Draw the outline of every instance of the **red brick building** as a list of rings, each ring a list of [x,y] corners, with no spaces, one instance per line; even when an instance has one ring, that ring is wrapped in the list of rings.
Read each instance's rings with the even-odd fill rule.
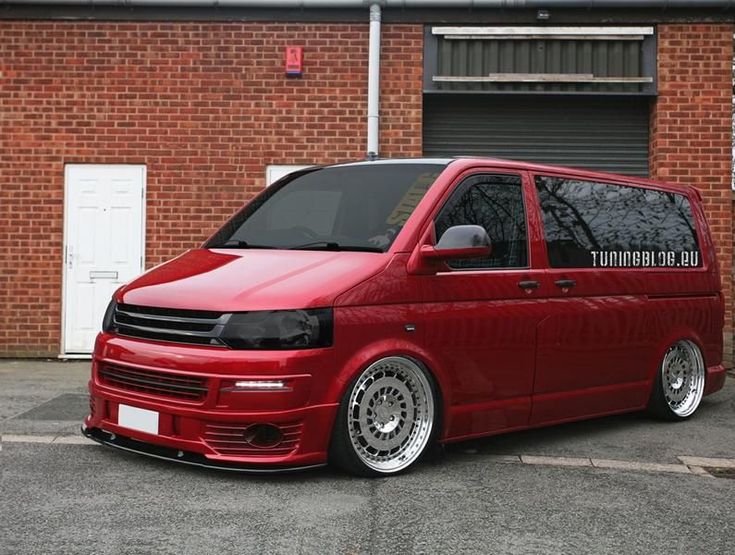
[[[74,316],[64,301],[69,238],[64,233],[71,165],[132,165],[143,168],[143,264],[146,269],[199,244],[233,211],[265,186],[268,166],[320,164],[365,157],[368,38],[368,9],[309,9],[128,7],[71,5],[33,6],[18,3],[2,7],[0,18],[0,357],[52,357],[73,351],[64,342],[64,328]],[[383,9],[380,64],[380,155],[384,157],[459,154],[485,154],[631,173],[696,185],[702,192],[716,240],[728,304],[726,319],[726,357],[732,365],[733,295],[733,199],[731,191],[733,12],[720,9],[555,9],[552,1],[546,14],[527,9]],[[285,76],[285,47],[303,47],[303,76]]]

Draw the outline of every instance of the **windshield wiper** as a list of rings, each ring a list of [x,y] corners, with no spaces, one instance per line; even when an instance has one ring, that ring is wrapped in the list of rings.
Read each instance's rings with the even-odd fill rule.
[[[338,251],[374,252],[379,253],[385,252],[381,248],[368,246],[350,245],[342,245],[336,242],[328,241],[317,241],[289,247],[289,250],[315,250]]]
[[[232,239],[219,244],[206,247],[209,248],[252,249],[277,249],[286,248],[290,250],[315,250],[372,252],[381,253],[385,251],[377,247],[353,245],[341,245],[337,242],[325,241],[317,241],[289,247],[284,247],[265,245],[251,244],[243,240],[238,240]]]
[[[241,240],[237,240],[231,239],[223,243],[207,247],[208,248],[227,248],[250,249],[274,249],[278,247],[267,245],[260,245],[247,243],[246,241]]]

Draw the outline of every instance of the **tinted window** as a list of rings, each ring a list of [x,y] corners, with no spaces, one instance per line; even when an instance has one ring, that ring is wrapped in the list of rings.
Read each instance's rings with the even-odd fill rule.
[[[536,185],[542,210],[549,258],[551,267],[594,267],[592,251],[613,252],[672,252],[676,253],[698,252],[697,240],[691,208],[688,199],[683,195],[641,188],[553,177],[537,176]]]
[[[457,225],[479,225],[485,228],[491,240],[492,250],[489,257],[475,259],[450,261],[449,266],[456,269],[526,267],[528,262],[525,213],[523,201],[521,180],[519,176],[495,175],[481,175],[469,178],[460,184],[440,213],[435,223],[437,240],[450,227]]]
[[[323,168],[283,180],[271,186],[225,225],[206,246],[210,248],[228,246],[257,246],[274,248],[341,248],[387,250],[426,192],[445,166],[437,164],[409,163],[377,163],[370,164]]]

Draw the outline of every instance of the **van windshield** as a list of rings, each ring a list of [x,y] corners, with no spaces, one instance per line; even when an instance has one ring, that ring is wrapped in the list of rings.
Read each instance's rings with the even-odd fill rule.
[[[434,163],[375,163],[369,164],[321,168],[295,177],[287,177],[271,186],[234,216],[205,246],[209,248],[260,248],[322,250],[346,250],[386,252],[418,204],[445,166]]]

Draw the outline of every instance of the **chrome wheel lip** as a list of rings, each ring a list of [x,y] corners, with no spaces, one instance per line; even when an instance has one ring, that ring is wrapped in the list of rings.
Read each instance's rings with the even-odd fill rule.
[[[362,463],[376,472],[387,474],[399,472],[414,463],[424,451],[432,435],[435,416],[435,404],[432,388],[427,376],[417,362],[403,356],[389,356],[374,362],[360,375],[350,393],[347,410],[347,426],[350,442],[355,453]],[[374,410],[379,400],[394,401],[394,406]],[[401,402],[396,406],[395,401]]]
[[[673,344],[667,351],[661,364],[661,381],[664,398],[672,413],[679,417],[684,418],[689,416],[695,412],[699,405],[704,394],[706,372],[701,352],[695,343],[689,340],[680,340]]]

